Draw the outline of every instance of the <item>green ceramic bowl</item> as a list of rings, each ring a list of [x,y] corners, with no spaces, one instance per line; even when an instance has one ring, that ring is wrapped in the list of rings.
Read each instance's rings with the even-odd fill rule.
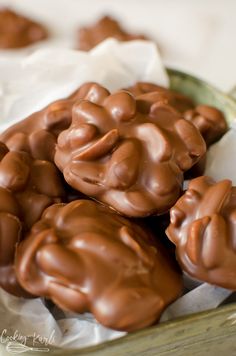
[[[230,356],[236,355],[236,304],[229,304],[229,305],[212,310],[180,318],[138,331],[119,339],[101,344],[97,346],[81,349],[73,350],[59,349],[51,347],[49,354],[62,356],[79,355],[114,356],[122,356],[126,355],[131,356],[151,356],[174,355],[172,356],[217,355],[224,354]],[[178,91],[191,97],[196,103],[202,103],[212,105],[223,111],[229,123],[236,115],[236,101],[228,95],[220,91],[203,81],[187,74],[172,69],[168,69],[168,73],[170,78],[171,89]],[[45,355],[47,353],[31,352],[26,355]]]
[[[236,116],[236,103],[235,99],[231,96],[220,91],[204,81],[192,76],[182,72],[176,70],[168,69],[168,72],[170,80],[170,87],[174,90],[186,95],[192,98],[194,102],[198,103],[211,105],[216,107],[224,113],[226,118],[229,124]],[[236,95],[236,90],[232,90],[232,95]]]

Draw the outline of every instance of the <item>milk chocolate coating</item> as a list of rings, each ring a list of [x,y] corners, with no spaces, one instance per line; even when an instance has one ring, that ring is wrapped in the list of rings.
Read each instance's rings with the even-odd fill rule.
[[[47,38],[48,36],[47,30],[40,24],[25,17],[7,8],[0,8],[0,48],[5,49],[11,49],[24,47]]]
[[[223,114],[217,109],[213,107],[205,105],[198,105],[193,109],[187,110],[184,114],[184,118],[190,121],[198,128],[204,139],[208,147],[216,141],[220,139],[227,130],[227,123],[225,119]],[[189,179],[197,177],[204,174],[206,163],[206,155],[205,155],[189,170],[185,176],[185,178]]]
[[[130,87],[126,88],[126,90],[133,94],[137,98],[141,101],[143,97],[144,100],[151,104],[155,102],[162,102],[171,106],[183,113],[185,119],[190,121],[198,128],[206,142],[208,146],[218,140],[227,130],[227,123],[221,111],[211,106],[205,105],[199,105],[195,106],[193,102],[190,98],[186,96],[176,92],[154,84],[147,82],[137,82],[136,84]]]
[[[208,146],[218,140],[227,130],[227,123],[222,113],[217,109],[213,107],[205,105],[199,105],[195,107],[191,99],[183,95],[151,83],[145,82],[138,82],[133,86],[126,88],[132,94],[140,101],[144,100],[147,104],[148,107],[156,102],[160,102],[171,106],[182,113],[185,119],[191,121],[198,129],[202,135],[207,145]],[[187,180],[201,175],[204,173],[206,161],[206,156],[204,155],[190,170],[186,172],[185,177]]]
[[[58,134],[70,126],[72,118],[72,106],[76,101],[81,99],[90,100],[96,103],[103,99],[104,93],[102,92],[98,92],[96,83],[85,83],[68,98],[59,100],[50,104],[45,108],[31,115],[25,119],[17,123],[9,128],[4,132],[0,134],[0,141],[4,142],[10,150],[15,150],[27,152],[35,159],[45,160],[54,162],[55,148]],[[104,88],[105,95],[107,92]]]
[[[0,286],[12,294],[25,297],[29,295],[19,285],[15,277],[14,258],[16,244],[21,240],[34,223],[40,219],[43,211],[49,206],[64,199],[65,193],[59,172],[53,163],[41,160],[33,160],[27,153],[15,151],[9,152],[6,146],[0,142],[0,247]]]
[[[55,163],[63,173],[66,181],[74,188],[89,196],[106,204],[122,214],[131,217],[142,217],[154,214],[161,214],[165,212],[175,203],[181,192],[184,171],[189,169],[205,152],[205,143],[198,130],[170,106],[159,103],[152,104],[147,114],[146,102],[137,100],[128,92],[122,91],[111,94],[98,84],[96,89],[100,94],[100,104],[86,100],[82,100],[73,105],[72,123],[68,130],[63,131],[59,136],[55,157]]]
[[[178,268],[166,253],[162,246],[157,244],[148,233],[139,226],[132,223],[99,204],[86,200],[79,200],[66,204],[56,204],[45,211],[42,218],[32,229],[30,236],[17,247],[16,262],[17,275],[22,286],[33,294],[50,298],[62,309],[80,313],[90,311],[101,324],[114,329],[132,331],[152,324],[158,320],[165,307],[179,296],[182,290],[182,277]]]
[[[12,192],[20,207],[21,213],[21,217],[24,223],[24,227],[27,231],[40,217],[45,208],[54,203],[61,202],[65,196],[65,194],[60,174],[53,163],[43,160],[34,160],[26,152],[10,151],[2,158],[0,165],[0,186]]]
[[[0,140],[5,143],[10,150],[24,151],[30,154],[33,158],[42,160],[53,161],[55,152],[55,147],[58,134],[70,125],[71,119],[71,112],[74,101],[70,100],[59,100],[49,105],[44,109],[33,114],[12,126],[0,135]]]
[[[20,208],[17,201],[12,193],[8,190],[0,187],[0,246],[1,244],[0,253],[0,286],[9,293],[19,296],[28,297],[28,293],[20,286],[16,279],[14,264],[15,248],[16,244],[20,241],[22,230],[22,223],[19,218],[20,214]]]
[[[199,105],[191,110],[186,111],[184,114],[185,119],[190,121],[198,128],[206,142],[207,146],[211,145],[211,144],[220,139],[223,134],[227,131],[227,123],[222,113],[217,109],[213,107],[205,105]]]
[[[136,82],[135,84],[129,87],[128,87],[124,89],[128,91],[131,93],[136,97],[142,94],[150,93],[152,92],[161,91],[162,89],[166,90],[168,90],[163,87],[149,82]]]
[[[232,183],[228,180],[224,180],[217,183],[212,179],[208,177],[202,176],[191,181],[188,189],[184,195],[180,198],[170,212],[171,222],[166,232],[169,238],[176,246],[176,250],[177,258],[182,268],[189,274],[197,279],[229,289],[236,290],[236,187],[232,187]]]
[[[147,106],[148,109],[153,104],[158,102],[169,105],[173,107],[177,110],[182,113],[188,110],[193,109],[194,104],[190,98],[186,96],[176,92],[154,84],[146,82],[137,82],[136,84],[130,87],[126,88],[126,90],[133,94],[139,101],[143,101],[144,106]]]
[[[78,32],[78,49],[85,51],[88,51],[97,45],[104,40],[110,37],[114,38],[120,41],[129,41],[138,39],[147,40],[149,39],[145,36],[140,34],[134,35],[135,34],[130,34],[123,29],[117,21],[112,18],[108,16],[105,16],[93,25],[86,27],[80,28]]]
[[[191,169],[186,172],[185,171],[184,178],[185,180],[189,180],[200,176],[203,175],[205,170],[207,157],[207,153],[205,153],[205,154]]]

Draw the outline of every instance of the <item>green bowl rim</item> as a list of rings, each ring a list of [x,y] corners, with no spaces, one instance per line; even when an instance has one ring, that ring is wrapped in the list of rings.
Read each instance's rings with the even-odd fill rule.
[[[220,89],[204,80],[205,79],[199,78],[197,77],[192,74],[187,73],[189,72],[184,72],[180,70],[175,69],[168,67],[166,67],[166,68],[168,75],[168,76],[173,75],[177,75],[182,77],[186,77],[190,78],[193,82],[198,83],[199,83],[208,89],[208,90],[213,91],[222,96],[228,101],[229,100],[233,106],[236,106],[236,98],[233,97],[231,91],[227,93],[226,93]]]

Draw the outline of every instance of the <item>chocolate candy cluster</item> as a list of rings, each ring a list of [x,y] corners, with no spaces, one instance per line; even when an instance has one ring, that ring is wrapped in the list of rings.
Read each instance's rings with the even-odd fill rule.
[[[217,183],[212,179],[208,177],[202,176],[191,181],[187,190],[184,194],[170,211],[171,222],[166,232],[169,238],[176,246],[176,251],[178,260],[183,269],[197,279],[221,286],[229,289],[236,290],[236,187],[232,187],[231,181],[227,180],[221,181]]]
[[[108,205],[120,213],[130,217],[141,217],[166,212],[176,201],[180,195],[183,181],[183,172],[191,168],[205,152],[205,143],[198,130],[180,115],[173,107],[158,100],[152,103],[148,109],[149,102],[142,98],[134,98],[130,93],[123,91],[111,94],[102,87],[97,86],[99,101],[95,103],[87,100],[82,100],[74,105],[71,126],[59,135],[55,158],[55,163],[63,173],[66,181],[74,188]]]
[[[0,48],[5,49],[11,49],[24,47],[39,41],[46,39],[48,36],[47,30],[40,24],[15,12],[10,9],[6,8],[0,8]]]
[[[187,97],[150,83],[138,83],[132,87],[113,93],[96,83],[86,83],[67,99],[57,101],[11,127],[0,135],[0,190],[0,285],[10,293],[20,296],[49,298],[62,309],[81,313],[90,310],[101,324],[115,329],[132,331],[157,322],[162,312],[169,304],[180,296],[183,288],[182,274],[173,254],[173,245],[169,248],[161,239],[167,240],[164,229],[168,223],[168,213],[171,208],[171,222],[167,230],[170,240],[174,242],[180,266],[195,277],[220,285],[235,289],[234,216],[234,190],[228,181],[216,184],[205,177],[191,183],[189,190],[181,198],[184,173],[193,167],[204,156],[207,146],[225,132],[226,124],[222,114],[216,109],[204,106],[195,107],[193,102]]]
[[[56,101],[50,104],[46,108],[34,113],[25,119],[10,127],[0,135],[0,140],[5,143],[10,150],[19,151],[23,151],[29,153],[33,158],[46,160],[54,162],[55,149],[58,135],[64,130],[68,128],[71,123],[72,117],[72,107],[77,100],[83,99],[92,100],[92,98],[96,100],[94,91],[96,91],[96,85],[91,83],[87,83],[82,86],[68,98]]]
[[[181,275],[178,270],[168,263],[168,257],[160,244],[152,238],[151,234],[139,226],[121,217],[103,206],[88,200],[77,200],[67,204],[57,204],[47,208],[40,221],[34,225],[30,235],[18,248],[16,262],[17,275],[22,285],[33,294],[50,298],[63,309],[78,312],[91,311],[99,322],[108,327],[130,331],[151,324],[157,320],[165,306],[178,297],[182,289]]]
[[[94,24],[88,27],[83,27],[79,29],[78,34],[78,48],[84,51],[88,51],[104,40],[111,37],[116,39],[120,41],[129,41],[139,39],[145,40],[149,39],[146,36],[138,34],[138,35],[131,34],[125,31],[116,20],[108,16],[105,16],[99,20]]]
[[[0,143],[0,200],[1,204],[0,213],[0,285],[10,293],[21,296],[26,296],[26,292],[19,286],[15,276],[14,261],[15,249],[16,245],[24,236],[34,223],[39,220],[43,212],[48,206],[65,200],[65,193],[60,174],[53,163],[43,160],[33,159],[28,153],[21,151],[8,151],[7,147],[2,143]]]
[[[152,105],[158,102],[167,105],[169,105],[177,110],[181,113],[183,113],[194,108],[194,104],[191,99],[181,94],[163,87],[149,83],[143,82],[137,82],[135,85],[126,89],[129,92],[137,98],[141,102],[143,107],[146,108],[147,113],[150,109],[151,105]]]
[[[71,120],[71,112],[74,101],[69,99],[67,100],[60,100],[53,103],[41,111],[34,113],[29,117],[14,125],[1,134],[1,141],[5,143],[11,151],[23,151],[29,153],[33,158],[46,160],[54,162],[55,148],[58,134],[70,124]]]
[[[187,110],[184,114],[184,118],[190,121],[198,128],[206,142],[207,146],[211,145],[213,143],[219,139],[227,130],[227,125],[224,117],[220,111],[215,108],[204,105],[198,105],[193,109]]]

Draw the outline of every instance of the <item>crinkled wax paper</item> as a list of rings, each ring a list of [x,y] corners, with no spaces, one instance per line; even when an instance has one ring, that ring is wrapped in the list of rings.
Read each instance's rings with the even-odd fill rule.
[[[8,60],[0,59],[0,110],[1,114],[0,119],[1,129],[5,128],[36,111],[41,109],[53,101],[66,97],[72,93],[82,84],[89,81],[97,82],[103,85],[111,91],[126,87],[138,81],[150,81],[163,86],[168,86],[168,77],[161,60],[155,44],[151,42],[141,41],[142,40],[125,43],[120,43],[113,39],[108,39],[90,52],[84,52],[67,49],[47,49],[39,50],[29,56],[22,59],[10,58]]]

